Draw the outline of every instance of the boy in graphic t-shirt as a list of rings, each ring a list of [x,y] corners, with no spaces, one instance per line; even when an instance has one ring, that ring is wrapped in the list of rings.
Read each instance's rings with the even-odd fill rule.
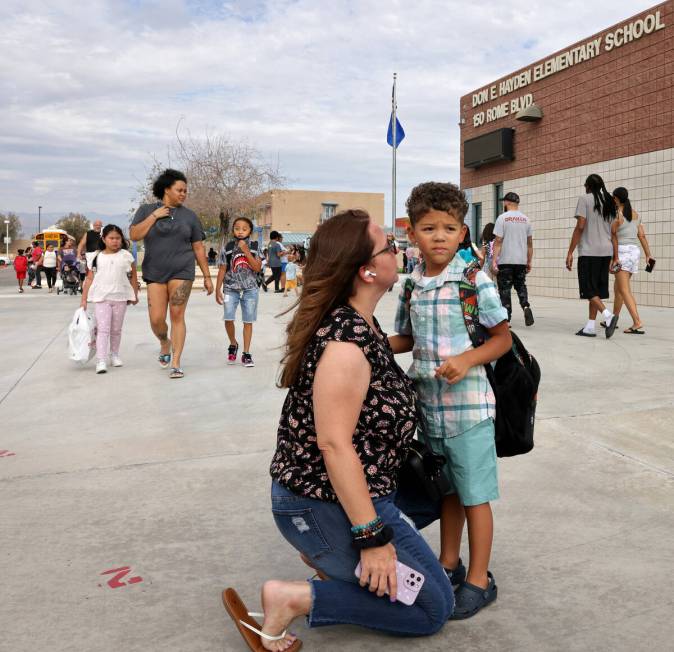
[[[229,342],[227,357],[227,364],[232,365],[236,364],[239,345],[236,338],[234,322],[238,305],[241,305],[243,325],[243,340],[244,348],[241,359],[242,366],[255,367],[250,351],[254,321],[256,322],[259,291],[257,275],[262,267],[259,256],[257,242],[251,242],[253,223],[248,218],[240,217],[234,221],[232,229],[233,240],[226,243],[221,250],[219,258],[219,269],[216,284],[216,302],[224,307],[224,317],[225,327]]]

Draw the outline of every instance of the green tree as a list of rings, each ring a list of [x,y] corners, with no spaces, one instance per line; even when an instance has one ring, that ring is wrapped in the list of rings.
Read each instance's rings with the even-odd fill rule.
[[[64,230],[75,238],[76,242],[78,242],[90,228],[90,222],[86,216],[78,213],[72,213],[72,212],[57,221],[56,226],[59,228]]]
[[[12,212],[8,212],[7,214],[0,213],[0,229],[2,238],[6,236],[7,226],[4,222],[9,219],[9,236],[13,241],[22,237],[23,235],[23,228],[19,216]]]

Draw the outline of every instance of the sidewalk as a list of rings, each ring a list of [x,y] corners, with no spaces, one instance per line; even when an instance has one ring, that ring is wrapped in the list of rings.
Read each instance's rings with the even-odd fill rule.
[[[11,652],[60,651],[242,651],[246,649],[221,605],[220,591],[231,584],[256,611],[260,584],[268,578],[304,579],[311,574],[276,531],[269,509],[269,464],[275,444],[276,427],[285,393],[274,387],[285,321],[274,316],[293,300],[263,293],[253,343],[256,368],[225,367],[221,308],[200,292],[190,298],[184,380],[170,380],[155,360],[159,349],[148,328],[144,294],[139,305],[128,309],[121,354],[126,366],[96,377],[92,363],[81,369],[67,361],[65,332],[79,299],[0,286],[0,493],[2,497],[0,650]],[[409,651],[669,650],[674,633],[671,575],[674,570],[674,453],[673,310],[644,307],[645,336],[627,336],[619,330],[611,340],[574,337],[586,318],[584,302],[534,297],[535,326],[526,330],[518,307],[512,325],[539,360],[543,373],[534,453],[500,462],[502,498],[494,505],[496,530],[492,568],[499,587],[499,601],[470,621],[450,622],[438,635],[427,639],[395,639],[347,626],[310,630],[299,620],[293,626],[308,650]],[[377,317],[391,331],[397,292],[384,296]],[[434,548],[439,546],[437,525],[423,532]]]

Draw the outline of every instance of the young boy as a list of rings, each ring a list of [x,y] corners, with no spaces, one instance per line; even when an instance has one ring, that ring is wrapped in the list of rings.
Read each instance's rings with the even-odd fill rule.
[[[288,256],[288,262],[286,266],[286,280],[283,297],[287,297],[289,289],[294,289],[296,297],[299,296],[297,274],[298,268],[296,262],[296,258],[295,254],[289,253]]]
[[[14,267],[18,284],[19,290],[19,294],[24,292],[23,286],[27,271],[28,267],[28,260],[24,253],[24,249],[19,249],[17,255],[14,260]]]
[[[432,449],[446,458],[445,472],[451,484],[451,493],[443,499],[441,513],[441,562],[453,584],[458,585],[453,619],[469,618],[496,599],[497,589],[494,578],[488,569],[493,535],[493,522],[490,502],[499,497],[494,432],[495,399],[483,366],[503,355],[511,346],[506,310],[502,306],[495,286],[485,273],[479,272],[476,278],[479,320],[490,336],[485,344],[474,349],[467,331],[459,299],[459,288],[467,263],[456,253],[466,233],[464,219],[468,206],[463,192],[453,184],[428,182],[414,188],[406,204],[410,221],[409,238],[420,250],[424,262],[415,269],[402,291],[396,318],[397,334],[389,339],[395,353],[414,350],[413,364],[408,373],[415,383],[421,409],[421,426]],[[459,556],[464,520],[468,522],[470,560],[467,574]]]
[[[219,268],[217,277],[215,298],[217,303],[224,306],[224,324],[229,343],[227,358],[227,365],[236,365],[239,346],[235,330],[235,320],[237,307],[240,303],[243,323],[243,352],[241,358],[241,365],[251,368],[255,366],[250,350],[253,332],[253,325],[257,318],[259,291],[257,276],[261,269],[261,265],[258,253],[258,243],[250,239],[254,228],[253,222],[248,217],[237,217],[232,226],[233,239],[222,246],[219,257]]]

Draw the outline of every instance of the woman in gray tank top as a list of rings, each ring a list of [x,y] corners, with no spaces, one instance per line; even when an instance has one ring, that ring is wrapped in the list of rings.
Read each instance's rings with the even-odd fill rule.
[[[620,187],[614,190],[612,195],[617,208],[617,216],[611,226],[613,253],[611,269],[615,276],[613,317],[610,323],[614,329],[624,303],[633,321],[632,325],[623,332],[630,334],[644,334],[643,325],[637,310],[636,302],[631,290],[630,281],[632,275],[638,273],[640,257],[639,242],[650,263],[655,262],[651,255],[650,249],[641,220],[637,212],[632,208],[628,195],[627,189]]]

